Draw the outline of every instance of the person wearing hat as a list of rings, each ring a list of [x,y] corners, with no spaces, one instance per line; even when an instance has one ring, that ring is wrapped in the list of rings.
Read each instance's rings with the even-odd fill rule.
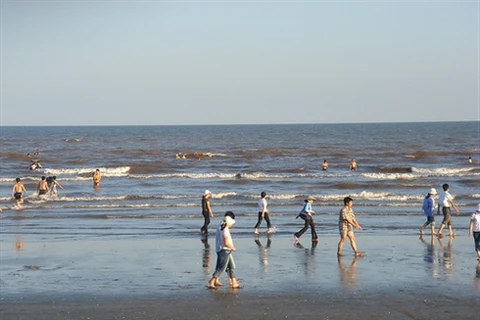
[[[316,232],[315,230],[315,226],[312,215],[316,213],[312,210],[312,204],[315,199],[313,196],[308,196],[301,211],[297,215],[296,219],[299,218],[299,217],[305,221],[304,227],[301,230],[294,234],[295,243],[299,243],[299,239],[306,231],[310,226],[311,230],[312,241],[318,241],[318,237]]]
[[[365,253],[358,251],[356,244],[353,228],[360,230],[362,230],[362,228],[359,224],[356,219],[352,208],[353,204],[353,199],[349,197],[345,197],[343,203],[344,201],[344,207],[340,210],[339,219],[339,224],[340,240],[338,244],[337,251],[337,256],[339,257],[343,256],[342,249],[345,241],[348,236],[350,244],[354,253],[356,258],[357,257],[361,256]]]
[[[202,197],[202,201],[201,206],[202,204],[202,214],[204,218],[204,223],[200,230],[200,232],[204,234],[208,234],[208,227],[210,223],[210,218],[214,217],[210,204],[210,200],[212,195],[211,191],[207,190],[206,189]]]
[[[232,254],[236,249],[231,238],[230,229],[235,222],[235,216],[233,212],[227,211],[222,222],[218,225],[216,233],[216,248],[217,258],[216,267],[211,279],[209,280],[208,287],[210,289],[216,289],[224,284],[218,281],[221,274],[226,271],[229,277],[229,282],[230,288],[237,289],[242,288],[236,279],[235,262]]]
[[[426,228],[429,224],[431,229],[431,234],[432,236],[436,234],[435,231],[435,224],[434,215],[436,207],[435,202],[435,198],[434,198],[437,194],[436,189],[432,187],[425,197],[423,201],[422,210],[424,214],[425,214],[427,218],[426,222],[422,225],[420,229],[419,228],[420,235],[423,235],[425,227]]]
[[[477,260],[480,261],[480,204],[478,204],[476,212],[473,213],[470,220],[469,227],[469,237],[473,236],[475,247],[475,248],[477,255]]]

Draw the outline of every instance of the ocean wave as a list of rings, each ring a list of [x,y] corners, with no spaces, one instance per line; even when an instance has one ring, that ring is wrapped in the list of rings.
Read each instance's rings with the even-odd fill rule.
[[[97,168],[76,168],[68,169],[64,168],[56,169],[47,168],[43,170],[45,174],[52,175],[60,176],[65,175],[79,175],[86,176],[84,175],[90,176],[94,173]],[[103,177],[113,177],[126,176],[129,174],[130,168],[129,166],[124,166],[120,167],[113,168],[99,167],[99,169]]]

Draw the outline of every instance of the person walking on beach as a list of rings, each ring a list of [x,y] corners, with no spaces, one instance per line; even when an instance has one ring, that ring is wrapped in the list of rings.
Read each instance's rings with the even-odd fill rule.
[[[101,176],[100,171],[101,170],[97,169],[96,170],[93,174],[93,186],[94,188],[99,187],[101,179]]]
[[[350,166],[350,170],[352,171],[356,171],[357,169],[357,163],[355,159],[353,159],[355,158],[351,159]]]
[[[432,236],[436,234],[435,231],[435,224],[434,213],[436,208],[435,201],[434,197],[437,195],[436,189],[432,188],[429,191],[423,201],[422,210],[425,215],[426,215],[427,219],[425,223],[419,228],[420,235],[424,235],[424,230],[429,224],[431,229],[431,234]]]
[[[478,204],[476,212],[473,213],[470,220],[469,227],[469,237],[473,237],[475,246],[475,250],[477,254],[477,260],[480,261],[480,204]]]
[[[57,194],[57,186],[63,190],[64,190],[63,186],[56,180],[56,176],[53,176],[50,190],[50,194],[56,196]]]
[[[316,213],[312,210],[312,204],[315,199],[313,196],[309,196],[304,202],[304,205],[302,209],[298,214],[296,218],[297,220],[299,217],[305,221],[304,227],[301,230],[294,234],[295,243],[299,243],[299,239],[306,231],[310,226],[311,230],[312,241],[318,241],[318,237],[316,232],[315,230],[315,226],[312,215]]]
[[[208,288],[215,289],[223,285],[219,280],[221,274],[226,271],[229,277],[229,282],[230,288],[237,289],[242,288],[236,278],[236,265],[232,254],[236,249],[231,238],[230,229],[235,222],[235,216],[233,212],[227,211],[222,222],[218,225],[216,233],[216,246],[217,258],[216,267],[211,279],[209,281]]]
[[[453,207],[457,215],[461,214],[457,207],[453,201],[453,197],[449,194],[449,184],[443,184],[442,186],[444,193],[440,196],[438,204],[438,214],[440,214],[440,208],[442,208],[443,215],[444,217],[441,225],[437,233],[438,237],[443,237],[442,232],[445,226],[448,226],[449,236],[453,237],[455,234],[453,231],[452,224],[451,211],[451,207]]]
[[[15,200],[16,201],[16,205],[18,205],[22,204],[24,200],[23,199],[27,191],[25,187],[21,181],[21,179],[17,177],[16,179],[16,183],[14,185],[12,189],[12,196]]]
[[[45,195],[49,191],[49,187],[45,176],[42,176],[40,181],[37,186],[37,192],[39,196],[41,195]]]
[[[356,219],[352,208],[353,206],[353,199],[349,197],[344,197],[344,207],[340,210],[339,219],[339,224],[340,240],[338,244],[337,252],[337,256],[343,256],[342,249],[345,241],[348,236],[351,246],[354,253],[356,257],[362,256],[364,252],[358,251],[355,239],[353,228],[360,230],[362,230],[362,228],[359,224]]]
[[[210,198],[211,200],[212,195],[211,191],[207,190],[206,189],[202,197],[202,204],[201,202],[202,208],[202,214],[204,218],[204,223],[200,230],[201,234],[208,234],[208,227],[210,223],[210,218],[213,218],[213,214],[210,203]]]
[[[271,224],[269,216],[269,211],[267,207],[266,192],[261,192],[261,197],[258,202],[258,209],[259,207],[258,216],[258,220],[254,228],[254,234],[258,235],[259,234],[259,230],[258,229],[260,226],[263,219],[265,219],[265,220],[267,224],[267,233],[272,233],[273,231],[271,227]]]

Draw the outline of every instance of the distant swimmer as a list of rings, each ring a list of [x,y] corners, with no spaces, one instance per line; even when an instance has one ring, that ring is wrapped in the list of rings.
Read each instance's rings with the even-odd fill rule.
[[[93,174],[93,185],[94,187],[98,187],[100,185],[101,177],[100,171],[101,170],[97,169],[96,170]]]
[[[34,160],[31,160],[30,166],[30,170],[35,170],[36,168],[36,162],[35,164]]]
[[[13,187],[12,190],[12,197],[15,198],[17,206],[23,203],[23,198],[27,191],[20,178],[16,178],[16,182]]]
[[[37,192],[39,196],[41,195],[45,195],[49,191],[49,187],[45,176],[42,176],[40,181],[37,186]]]
[[[326,171],[328,168],[328,163],[326,159],[325,159],[322,164],[322,171]]]
[[[470,157],[468,157],[468,163],[471,164],[473,163],[473,159]]]
[[[57,186],[63,190],[64,190],[63,186],[56,180],[58,178],[55,176],[53,176],[50,188],[50,194],[53,195],[57,195]]]
[[[353,158],[350,163],[350,170],[353,171],[357,170],[357,163],[355,159]]]

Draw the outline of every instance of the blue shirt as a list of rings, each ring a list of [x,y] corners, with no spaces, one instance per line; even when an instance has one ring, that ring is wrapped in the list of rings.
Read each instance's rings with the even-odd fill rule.
[[[423,200],[422,210],[426,216],[433,216],[434,214],[435,206],[434,199],[432,195],[427,196],[429,197],[425,197],[424,202]]]

